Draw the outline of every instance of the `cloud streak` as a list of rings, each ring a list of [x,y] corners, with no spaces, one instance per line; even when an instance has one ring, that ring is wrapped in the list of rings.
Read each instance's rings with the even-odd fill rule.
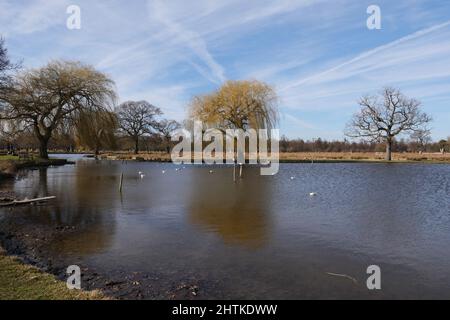
[[[445,66],[450,64],[450,3],[445,1],[403,0],[396,1],[378,0],[383,14],[383,30],[369,32],[365,26],[367,1],[338,0],[333,2],[318,0],[195,0],[191,1],[171,0],[126,1],[121,0],[75,1],[82,9],[82,30],[69,32],[65,27],[67,0],[38,0],[22,1],[0,0],[0,23],[10,51],[17,59],[24,59],[25,67],[39,66],[51,59],[82,60],[109,74],[116,82],[121,100],[145,98],[161,107],[167,114],[180,119],[191,97],[212,90],[228,79],[259,79],[274,85],[280,96],[281,113],[285,115],[281,121],[281,131],[306,137],[310,135],[337,138],[349,116],[357,108],[356,101],[360,95],[376,91],[385,85],[399,86],[406,94],[422,99],[428,113],[438,112],[434,126],[437,135],[444,135],[447,126],[441,119],[448,119],[450,114],[444,106],[450,95],[444,88],[450,86],[450,69]]]

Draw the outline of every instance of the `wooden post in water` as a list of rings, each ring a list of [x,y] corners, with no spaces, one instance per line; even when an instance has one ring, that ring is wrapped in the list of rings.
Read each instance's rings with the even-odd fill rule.
[[[123,181],[123,172],[122,172],[120,177],[119,192],[122,193]]]

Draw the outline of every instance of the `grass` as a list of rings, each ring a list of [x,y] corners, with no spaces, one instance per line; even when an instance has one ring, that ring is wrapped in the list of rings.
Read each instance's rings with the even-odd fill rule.
[[[313,160],[317,162],[384,162],[385,153],[381,152],[319,152],[295,152],[287,153],[280,153],[280,162],[310,162]],[[393,162],[413,162],[436,163],[450,163],[450,153],[443,154],[437,153],[393,153]],[[170,161],[171,159],[170,154],[162,152],[141,152],[137,155],[125,152],[108,152],[101,154],[102,158],[113,160],[131,160],[154,161]]]
[[[298,161],[298,162],[315,160],[313,161],[348,162],[385,162],[385,154],[382,152],[357,152],[353,153],[349,152],[305,152],[303,153],[298,152],[294,153],[280,153],[280,161],[293,162]],[[437,162],[450,163],[450,154],[430,153],[393,153],[392,156],[393,162]]]
[[[0,155],[0,161],[13,160],[19,160],[19,157],[18,156],[8,155]]]
[[[66,286],[66,283],[57,279],[52,275],[45,273],[34,267],[24,264],[14,257],[6,256],[0,247],[0,300],[98,300],[106,298],[100,292],[96,291],[69,290]]]

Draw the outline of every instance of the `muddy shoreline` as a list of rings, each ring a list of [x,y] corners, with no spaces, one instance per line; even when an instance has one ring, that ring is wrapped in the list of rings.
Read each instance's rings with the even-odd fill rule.
[[[76,264],[76,262],[68,264],[69,263],[49,252],[48,248],[52,242],[60,240],[65,236],[74,235],[83,230],[77,230],[76,226],[68,225],[40,226],[36,228],[24,215],[17,215],[12,219],[2,219],[6,215],[14,215],[18,207],[10,208],[0,208],[0,245],[5,251],[7,255],[18,257],[22,262],[36,267],[44,272],[55,275],[59,279],[64,281],[67,279],[66,270],[70,264]],[[111,274],[107,274],[93,267],[80,264],[82,275],[82,289],[89,291],[94,290],[99,290],[105,295],[114,299],[157,299],[161,300],[180,299],[187,300],[206,299],[209,285],[191,278],[174,281],[172,285],[167,286],[167,281],[160,281],[160,275],[137,272],[127,273],[118,271]],[[10,184],[0,186],[0,198],[7,199],[12,199],[16,198]],[[31,170],[37,166],[31,165],[20,170]],[[63,164],[71,164],[65,160]],[[44,204],[31,204],[35,205],[46,205]]]
[[[158,275],[154,275],[137,272],[130,273],[118,272],[111,274],[106,274],[90,266],[80,266],[82,271],[82,290],[99,290],[104,294],[114,299],[177,299],[190,300],[206,298],[199,288],[209,286],[192,279],[175,283],[169,288],[161,286]],[[23,262],[34,266],[45,272],[55,275],[59,279],[64,281],[68,278],[65,272],[68,265],[64,260],[49,255],[46,248],[52,241],[56,241],[62,236],[71,233],[76,235],[77,229],[73,226],[58,226],[54,228],[33,228],[19,217],[17,222],[6,225],[0,218],[0,244],[8,255],[16,256]],[[9,213],[1,212],[0,215]]]

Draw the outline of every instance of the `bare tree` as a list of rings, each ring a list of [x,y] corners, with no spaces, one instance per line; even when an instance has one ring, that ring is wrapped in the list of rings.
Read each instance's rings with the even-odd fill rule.
[[[153,133],[156,128],[157,128],[158,124],[155,117],[162,114],[160,109],[146,101],[128,101],[121,104],[116,111],[118,118],[120,130],[129,137],[133,139],[135,146],[135,154],[139,154],[139,138],[145,135]]]
[[[9,60],[8,51],[6,47],[5,48],[5,43],[3,38],[0,38],[0,90],[6,86],[11,80],[11,76],[10,71],[13,71],[19,68],[19,64],[12,63],[10,59]],[[0,97],[0,102],[1,100],[1,96]],[[0,93],[1,94],[1,90]]]
[[[31,128],[39,141],[39,157],[48,159],[48,143],[53,133],[65,119],[76,116],[77,112],[89,110],[104,110],[113,105],[115,97],[113,81],[103,74],[97,71],[92,67],[76,62],[56,61],[50,63],[43,68],[30,70],[16,77],[12,86],[6,90],[4,97],[6,104],[0,111],[0,119],[20,121]]]
[[[167,153],[170,153],[171,139],[171,137],[172,133],[179,129],[181,126],[177,121],[173,120],[168,120],[164,119],[158,123],[157,128],[158,132],[162,135],[163,143],[166,149]]]
[[[385,159],[389,161],[392,159],[392,145],[396,136],[402,133],[412,133],[421,130],[431,121],[431,117],[424,113],[420,109],[421,103],[415,99],[411,99],[403,95],[398,89],[392,88],[384,88],[379,96],[366,96],[360,99],[359,103],[361,110],[355,114],[346,129],[346,135],[353,138],[365,138],[377,141],[383,141],[386,146],[386,155]]]
[[[425,151],[425,146],[431,142],[431,133],[429,129],[425,128],[416,131],[412,133],[410,138],[418,145],[420,154],[421,153]]]
[[[0,112],[5,106],[6,102],[5,100],[8,89],[11,86],[13,77],[12,73],[20,68],[20,64],[16,64],[11,61],[8,55],[8,51],[6,47],[5,48],[5,43],[4,39],[0,37]]]

